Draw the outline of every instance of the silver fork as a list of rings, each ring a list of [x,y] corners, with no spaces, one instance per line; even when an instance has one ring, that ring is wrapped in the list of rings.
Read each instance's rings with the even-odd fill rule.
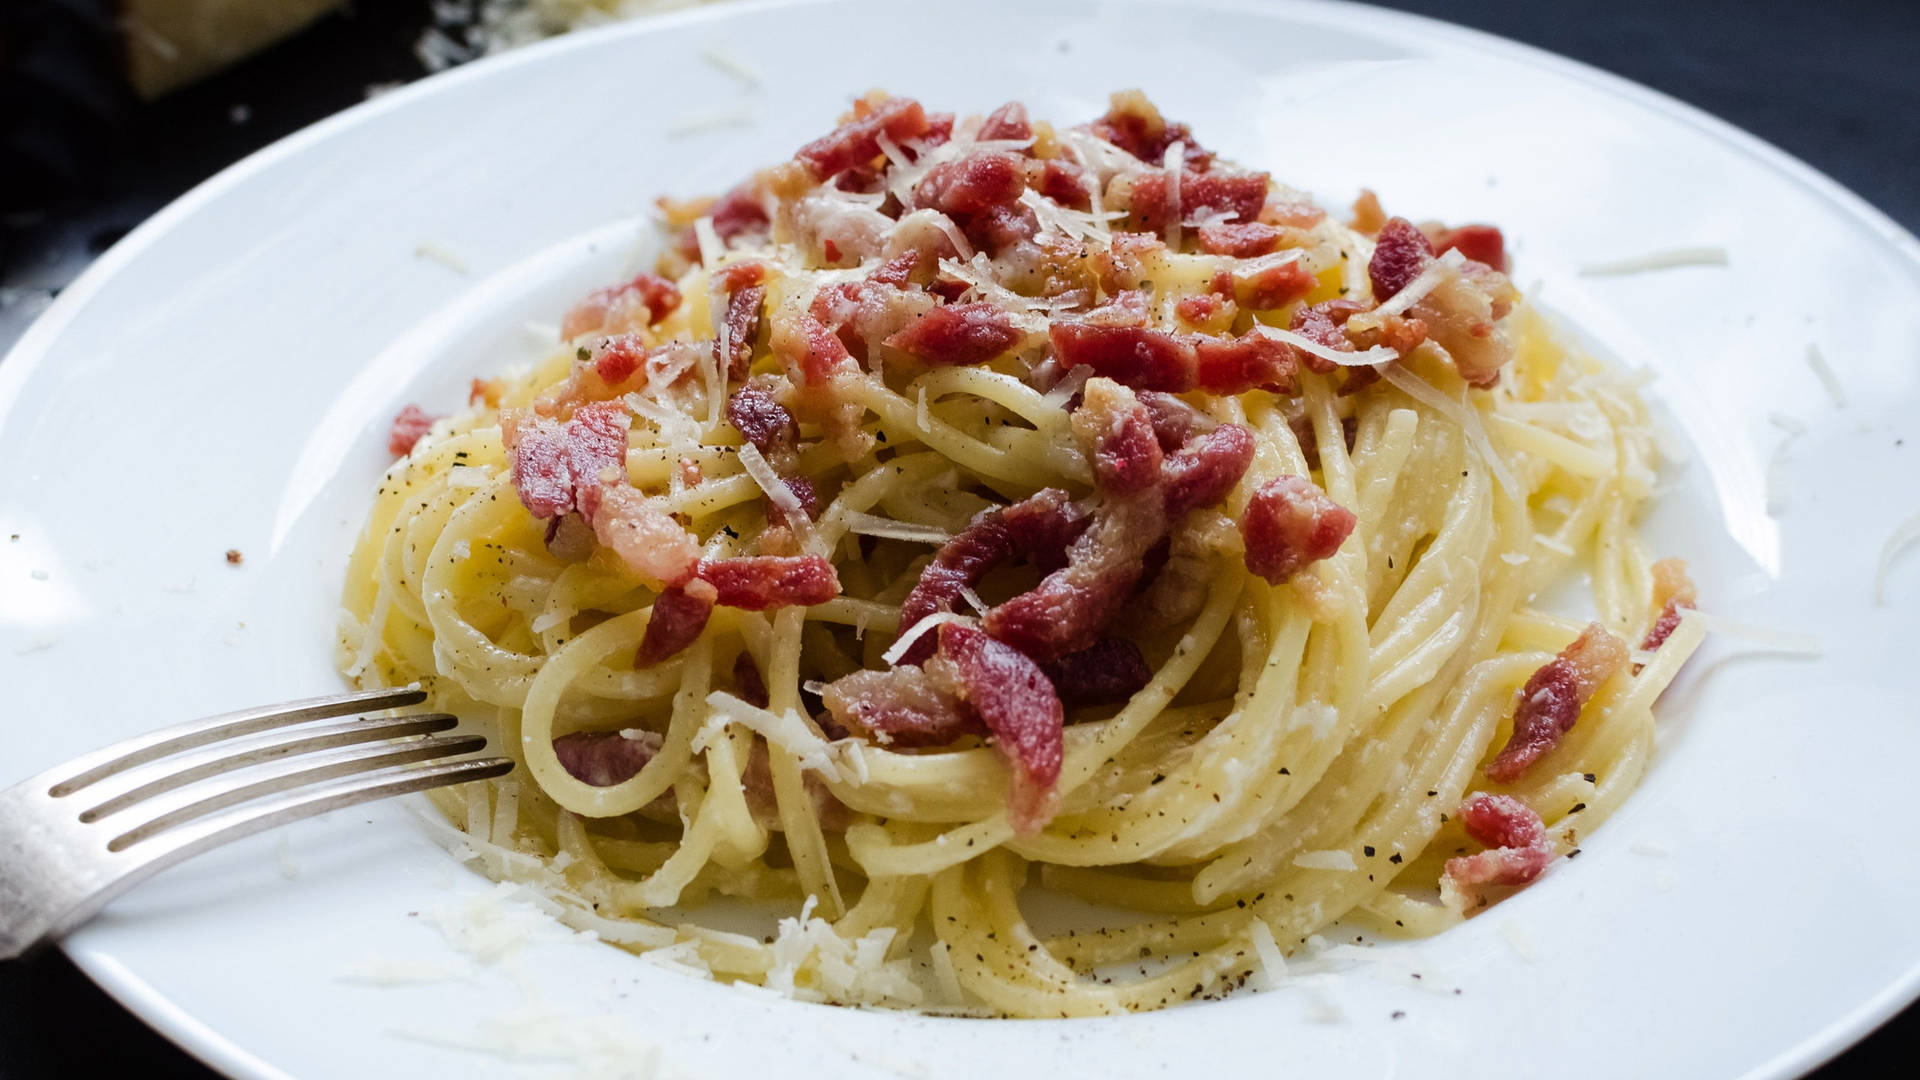
[[[313,723],[352,714],[420,704],[427,694],[416,689],[385,689],[312,698],[210,717],[128,740],[57,766],[0,793],[0,960],[15,957],[82,924],[129,887],[191,856],[232,840],[310,816],[404,793],[502,775],[514,767],[510,759],[461,757],[485,748],[483,736],[438,734],[456,727],[457,718],[440,713]]]

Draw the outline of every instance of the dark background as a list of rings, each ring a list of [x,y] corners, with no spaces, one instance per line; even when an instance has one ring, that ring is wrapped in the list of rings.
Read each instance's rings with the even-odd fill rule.
[[[119,236],[186,189],[258,147],[363,99],[369,85],[414,79],[424,73],[412,45],[431,20],[427,0],[367,0],[227,72],[147,106],[136,105],[111,79],[113,41],[103,0],[0,0],[0,350],[8,347],[37,308]],[[1920,227],[1920,0],[1754,0],[1698,4],[1685,0],[1621,0],[1593,5],[1546,0],[1405,0],[1386,4],[1487,30],[1576,58],[1666,92],[1741,126],[1815,165],[1914,230]],[[0,963],[0,1080],[120,1074],[148,1080],[210,1080],[212,1075],[122,1010],[54,950],[22,963]],[[1816,1075],[1822,1080],[1884,1075],[1884,1062],[1920,1060],[1920,1008],[1916,1006]]]

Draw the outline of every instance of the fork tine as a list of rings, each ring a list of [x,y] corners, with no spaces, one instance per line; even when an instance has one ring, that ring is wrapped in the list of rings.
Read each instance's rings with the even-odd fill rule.
[[[330,754],[314,755],[317,764],[239,785],[173,808],[114,837],[107,845],[108,850],[117,852],[190,821],[261,798],[295,791],[336,779],[379,771],[388,767],[473,753],[486,747],[486,739],[476,735],[447,737],[427,736],[408,743],[349,747]]]
[[[495,757],[404,765],[317,787],[292,790],[262,804],[244,806],[182,828],[119,856],[131,860],[120,875],[59,917],[49,931],[50,937],[79,925],[128,888],[192,856],[234,840],[312,816],[402,794],[504,775],[514,769],[511,759]]]
[[[450,714],[432,713],[371,720],[362,719],[290,731],[269,742],[175,771],[109,799],[79,814],[82,823],[91,823],[149,799],[203,779],[278,760],[325,749],[446,731],[457,726],[459,720]]]
[[[427,698],[425,691],[410,687],[364,691],[304,699],[276,705],[232,712],[189,722],[118,743],[66,763],[37,779],[45,780],[57,776],[65,776],[47,786],[49,796],[64,797],[115,774],[184,750],[221,740],[307,721],[418,704]]]

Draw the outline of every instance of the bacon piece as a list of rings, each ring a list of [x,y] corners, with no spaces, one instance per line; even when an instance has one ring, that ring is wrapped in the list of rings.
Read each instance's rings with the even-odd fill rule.
[[[791,414],[764,387],[750,384],[737,391],[729,398],[726,410],[727,419],[746,439],[764,454],[791,449],[798,438],[798,426]]]
[[[1012,324],[1009,314],[991,302],[937,306],[886,339],[884,344],[903,351],[932,366],[971,366],[992,360],[1017,344],[1024,334]]]
[[[868,275],[867,281],[895,288],[905,288],[910,284],[911,276],[924,259],[922,253],[917,250],[909,250],[900,253],[886,260]]]
[[[699,560],[700,548],[698,540],[656,502],[632,486],[607,484],[581,488],[580,493],[581,513],[591,522],[595,537],[639,576],[671,586],[685,583],[693,576]]]
[[[928,150],[950,141],[956,118],[956,113],[947,111],[927,114],[928,129],[925,135],[921,136],[920,141]]]
[[[1005,522],[1005,512],[998,510],[987,510],[976,517],[968,527],[941,546],[901,605],[900,633],[905,634],[927,616],[944,611],[952,611],[966,589],[976,586],[986,574],[1007,560],[1013,553],[1013,541]],[[934,652],[934,639],[923,634],[902,656],[900,664],[920,665]]]
[[[1435,254],[1425,235],[1406,218],[1394,217],[1386,221],[1377,234],[1375,251],[1368,265],[1368,273],[1376,303],[1384,303],[1416,278]]]
[[[813,318],[836,333],[851,356],[861,360],[868,358],[869,342],[882,341],[903,329],[935,306],[935,299],[919,289],[908,287],[909,278],[924,257],[917,251],[906,251],[886,261],[864,280],[834,284],[819,289],[808,311]]]
[[[1518,779],[1536,761],[1550,751],[1575,724],[1581,710],[1596,690],[1629,660],[1626,644],[1606,631],[1599,623],[1590,623],[1578,638],[1530,677],[1520,693],[1509,741],[1485,770],[1489,779],[1506,784]]]
[[[1005,141],[1031,139],[1033,135],[1026,108],[1019,101],[1011,101],[1000,107],[986,117],[975,136],[977,141]]]
[[[1158,234],[1177,216],[1183,221],[1226,214],[1228,223],[1255,221],[1269,191],[1269,176],[1265,173],[1182,172],[1178,207],[1168,204],[1171,193],[1166,172],[1156,170],[1135,175],[1128,191],[1129,229]]]
[[[821,696],[832,717],[850,733],[880,745],[905,749],[948,745],[964,735],[985,733],[978,717],[944,686],[947,680],[935,679],[935,674],[916,666],[901,666],[888,671],[868,670],[856,671],[826,685]],[[931,635],[922,639],[932,654],[936,639]]]
[[[1471,260],[1457,270],[1446,273],[1412,311],[1426,326],[1427,333],[1449,353],[1459,374],[1473,386],[1484,388],[1497,383],[1500,370],[1515,354],[1515,345],[1501,322],[1519,297],[1506,275]]]
[[[488,408],[499,408],[502,394],[506,388],[505,381],[499,378],[485,379],[473,378],[470,383],[469,405],[475,407],[483,405]]]
[[[1152,673],[1138,647],[1132,642],[1123,638],[1108,637],[1100,639],[1087,648],[1040,665],[1065,706],[1075,707],[1116,703],[1128,700],[1151,680]]]
[[[989,633],[1040,660],[1050,660],[1089,647],[1122,606],[1142,574],[1141,559],[1166,530],[1164,504],[1157,488],[1137,495],[1110,501],[1067,550],[1067,565],[1047,575],[1034,588],[991,609],[984,620]]]
[[[1088,174],[1076,163],[1055,157],[1038,165],[1038,176],[1033,175],[1034,169],[1029,167],[1029,185],[1045,197],[1065,207],[1086,212],[1092,208]]]
[[[818,496],[813,482],[808,477],[797,475],[782,476],[783,483],[794,497],[800,508],[801,513],[810,521],[818,511]],[[788,522],[790,527],[795,523]]]
[[[1032,835],[1052,819],[1059,806],[1057,783],[1064,756],[1064,711],[1060,698],[1038,665],[1021,651],[974,628],[953,622],[939,627],[939,653],[951,663],[961,694],[993,735],[997,749],[1007,758],[1014,772],[1009,792],[1008,817],[1017,835]]]
[[[697,570],[698,576],[715,587],[719,605],[756,611],[787,606],[809,606],[826,602],[839,594],[840,586],[834,566],[822,555],[802,556],[753,556],[700,560]]]
[[[593,369],[597,376],[610,387],[623,383],[639,369],[647,357],[647,346],[631,334],[605,340],[594,352]]]
[[[674,283],[653,273],[641,273],[629,282],[592,291],[565,314],[560,335],[567,340],[592,332],[616,333],[658,323],[681,304],[681,295]]]
[[[1386,222],[1387,217],[1376,193],[1364,187],[1352,205],[1352,214],[1351,227],[1362,234],[1376,235]]]
[[[1353,351],[1354,346],[1341,328],[1354,313],[1365,309],[1365,305],[1353,300],[1332,299],[1296,311],[1290,322],[1290,329],[1325,347],[1340,351]],[[1341,366],[1331,361],[1301,349],[1298,358],[1307,369],[1324,375]]]
[[[1163,468],[1163,486],[1166,517],[1170,523],[1192,510],[1218,503],[1238,484],[1252,460],[1255,446],[1250,430],[1237,424],[1224,424],[1196,437],[1180,450],[1166,456]]]
[[[1237,302],[1247,310],[1260,311],[1279,309],[1306,296],[1319,284],[1319,279],[1298,262],[1294,261],[1265,268],[1235,280],[1234,295]]]
[[[407,404],[395,417],[390,427],[388,443],[388,451],[397,457],[406,456],[440,417],[429,414],[414,404]]]
[[[1066,492],[1055,488],[1047,488],[1026,499],[1007,508],[1003,513],[1003,522],[1013,547],[1043,574],[1048,574],[1067,565],[1067,549],[1092,522],[1092,514],[1074,505]]]
[[[1084,385],[1081,406],[1072,413],[1072,428],[1092,464],[1097,487],[1108,494],[1126,495],[1144,490],[1160,482],[1162,451],[1149,411],[1132,392],[1109,379],[1095,376]]]
[[[1066,369],[1085,364],[1097,374],[1137,390],[1156,390],[1180,393],[1197,386],[1197,359],[1192,342],[1176,334],[1139,325],[1107,325],[1091,317],[1054,319],[1048,331],[1056,360]]]
[[[767,231],[771,223],[759,185],[752,180],[727,191],[710,207],[707,214],[719,239],[726,245],[731,245],[736,238],[750,233]]]
[[[803,348],[798,357],[798,366],[802,384],[809,385],[824,384],[837,370],[854,366],[852,357],[842,340],[812,315],[804,315],[800,321]]]
[[[597,488],[601,471],[612,468],[624,469],[627,446],[627,413],[618,403],[596,403],[580,406],[565,423],[538,416],[514,421],[514,437],[509,440],[516,489],[524,506],[537,518],[547,518],[579,508],[591,524],[594,514],[577,499],[581,490]]]
[[[1227,255],[1238,258],[1250,258],[1271,253],[1277,250],[1284,234],[1279,228],[1257,222],[1245,222],[1236,224],[1203,225],[1199,231],[1199,242],[1202,250],[1209,253]]]
[[[713,585],[695,577],[682,585],[672,585],[657,596],[635,658],[635,668],[651,667],[678,653],[696,640],[705,628],[718,595]]]
[[[1442,894],[1457,907],[1463,907],[1479,885],[1524,885],[1538,877],[1557,856],[1539,816],[1529,806],[1510,796],[1474,792],[1456,812],[1469,837],[1487,846],[1488,851],[1447,859],[1442,878]]]
[[[1263,388],[1282,394],[1294,393],[1297,365],[1296,350],[1284,343],[1257,333],[1250,332],[1237,338],[1201,336],[1195,340],[1196,375],[1199,388],[1215,394],[1239,394],[1255,388]]]
[[[734,695],[748,704],[758,708],[766,708],[770,702],[770,697],[759,669],[751,653],[743,650],[736,659],[733,670]]]
[[[1213,293],[1206,293],[1184,297],[1175,303],[1175,313],[1183,321],[1195,327],[1200,327],[1209,324],[1233,305],[1233,301]]]
[[[1506,272],[1509,268],[1502,231],[1494,226],[1483,224],[1469,224],[1441,231],[1432,241],[1437,255],[1456,248],[1467,258],[1481,263],[1495,270]]]
[[[1655,562],[1651,568],[1654,584],[1653,603],[1660,611],[1640,646],[1641,651],[1654,651],[1661,647],[1681,621],[1683,610],[1695,607],[1697,603],[1697,589],[1687,573],[1685,561],[1677,558],[1667,558]]]
[[[1143,290],[1153,275],[1146,265],[1150,260],[1159,264],[1166,253],[1165,243],[1158,235],[1136,232],[1115,232],[1107,249],[1095,251],[1091,260],[1101,288],[1114,296],[1107,305],[1088,313],[1087,318],[1115,325],[1145,325],[1147,316],[1146,297]]]
[[[660,751],[664,739],[657,733],[637,730],[632,738],[622,732],[576,732],[553,739],[553,750],[563,768],[579,782],[596,787],[613,787],[632,778]]]
[[[1305,230],[1313,228],[1326,217],[1325,211],[1311,201],[1291,199],[1271,192],[1262,209],[1259,219],[1262,224]]]
[[[762,306],[767,292],[764,285],[750,285],[730,292],[723,321],[727,331],[728,353],[724,358],[717,355],[719,344],[715,342],[716,358],[725,364],[729,381],[741,381],[746,377],[752,356],[753,339],[762,321]]]
[[[1238,525],[1245,544],[1244,560],[1249,571],[1276,585],[1284,583],[1306,566],[1335,554],[1358,522],[1354,514],[1332,501],[1322,489],[1303,476],[1287,476],[1270,479],[1258,487]]]
[[[1146,391],[1136,395],[1149,412],[1154,433],[1163,452],[1171,452],[1177,450],[1186,444],[1197,429],[1204,427],[1210,429],[1213,424],[1195,408],[1176,396],[1162,392]]]
[[[826,180],[845,170],[871,161],[880,154],[879,137],[884,134],[898,142],[920,137],[929,131],[929,122],[919,102],[905,98],[891,98],[873,107],[871,111],[841,125],[828,134],[805,145],[795,154],[795,158],[807,167],[816,180]]]
[[[1093,133],[1143,161],[1158,165],[1163,161],[1167,148],[1177,141],[1184,144],[1183,158],[1187,166],[1196,170],[1205,170],[1214,156],[1195,141],[1188,124],[1167,122],[1147,97],[1136,88],[1111,94],[1109,111],[1089,126]]]

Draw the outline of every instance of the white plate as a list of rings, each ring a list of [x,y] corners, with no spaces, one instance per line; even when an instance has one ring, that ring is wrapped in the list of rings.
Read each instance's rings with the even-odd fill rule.
[[[1666,698],[1660,753],[1643,789],[1571,864],[1469,925],[1316,985],[1143,1016],[1059,1023],[946,1021],[798,1005],[696,981],[589,942],[537,945],[492,968],[470,965],[419,915],[487,888],[432,847],[403,806],[345,814],[210,856],[140,890],[66,944],[79,964],[134,1010],[215,1066],[241,1076],[526,1075],[526,1066],[421,1042],[423,1032],[459,1041],[531,1012],[596,1038],[613,1029],[659,1043],[672,1066],[704,1075],[1132,1075],[1238,1066],[1306,1075],[1790,1075],[1828,1056],[1920,992],[1920,870],[1907,817],[1918,759],[1920,558],[1893,573],[1886,607],[1871,603],[1879,545],[1920,503],[1914,472],[1920,411],[1920,245],[1852,195],[1769,147],[1646,90],[1510,43],[1396,14],[1348,6],[1004,1],[958,6],[855,2],[721,7],[580,36],[470,66],[350,110],[236,165],[137,229],[62,297],[0,367],[0,535],[0,627],[0,683],[11,690],[2,783],[114,738],[184,717],[336,688],[329,660],[339,570],[384,458],[384,424],[405,401],[451,406],[469,379],[530,355],[523,320],[553,321],[567,299],[625,264],[653,196],[714,191],[822,130],[850,96],[876,84],[966,111],[1021,97],[1043,118],[1089,119],[1112,87],[1139,84],[1211,146],[1342,203],[1365,183],[1414,216],[1498,221],[1515,241],[1520,279],[1621,359],[1659,373],[1651,389],[1696,450],[1651,523],[1658,548],[1694,558],[1710,609],[1823,639],[1825,658],[1782,662],[1714,644]],[[1579,263],[1696,244],[1725,246],[1732,264],[1621,278],[1580,278]],[[339,979],[371,957],[473,970],[470,978],[394,990]],[[1777,411],[1808,426],[1780,460],[1784,507],[1766,507]],[[751,108],[750,125],[670,137],[689,114]],[[1849,399],[1836,408],[1803,360],[1811,342],[1830,358]],[[718,44],[765,73],[757,92],[700,56]],[[1395,964],[1419,964],[1420,983],[1385,976]],[[453,252],[470,275],[415,252]]]

